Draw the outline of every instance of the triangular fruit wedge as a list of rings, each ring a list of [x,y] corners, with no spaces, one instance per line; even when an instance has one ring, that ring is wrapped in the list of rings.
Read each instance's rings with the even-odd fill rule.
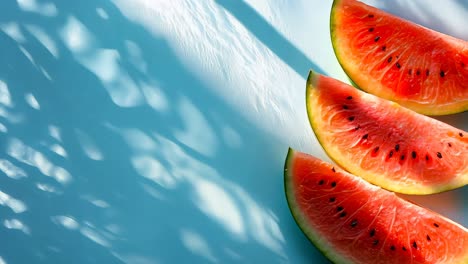
[[[355,0],[335,0],[332,7],[330,25],[332,42],[336,56],[344,70],[354,83],[365,91],[390,100],[395,101],[404,106],[426,115],[440,115],[454,113],[468,110],[468,42],[435,31],[421,26]]]
[[[335,263],[351,263],[406,264],[439,263],[464,264],[468,263],[468,232],[466,228],[434,212],[418,206],[403,199],[388,191],[373,185],[328,163],[306,154],[289,149],[285,165],[285,189],[288,203],[291,211],[297,223],[305,234],[323,254]]]
[[[362,177],[372,183],[392,191],[410,194],[428,194],[440,192],[463,186],[468,184],[468,134],[464,131],[432,118],[417,113],[398,104],[361,91],[349,85],[329,77],[310,72],[307,82],[307,106],[310,123],[320,143],[331,158],[348,171]]]

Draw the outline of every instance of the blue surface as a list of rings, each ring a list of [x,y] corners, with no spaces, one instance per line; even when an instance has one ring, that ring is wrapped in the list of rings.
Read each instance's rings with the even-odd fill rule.
[[[230,76],[231,68],[220,66],[225,75],[215,75],[205,68],[186,60],[175,42],[164,29],[157,33],[121,10],[123,1],[55,1],[1,1],[0,8],[0,132],[0,263],[329,263],[310,243],[293,221],[285,200],[282,178],[283,162],[289,145],[326,157],[316,141],[310,140],[311,132],[300,129],[309,127],[302,107],[303,82],[309,68],[344,77],[335,61],[332,67],[309,54],[324,53],[332,59],[327,40],[321,43],[327,51],[303,50],[308,41],[301,42],[294,33],[286,36],[247,2],[218,0],[214,6],[243,27],[261,52],[257,59],[266,60],[266,65],[280,65],[285,71],[251,80],[253,86],[263,87],[260,79],[270,79],[283,74],[295,82],[290,86],[280,83],[283,94],[290,94],[292,103],[266,105],[263,109],[254,103],[239,104],[250,99],[262,106],[262,93],[242,93],[244,82],[238,82],[240,91],[221,88],[224,81],[235,88],[236,76]],[[467,206],[461,202],[468,199],[465,188],[440,197],[451,203],[433,207],[466,225]],[[443,120],[467,130],[467,113],[448,117]],[[67,34],[78,28],[87,30],[81,36],[91,36],[87,43],[81,38],[75,39]],[[276,120],[267,109],[279,108]],[[430,199],[422,201],[430,206]]]

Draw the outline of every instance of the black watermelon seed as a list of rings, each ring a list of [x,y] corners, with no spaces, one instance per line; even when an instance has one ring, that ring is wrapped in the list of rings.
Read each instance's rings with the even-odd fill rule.
[[[350,121],[352,121],[356,118],[354,116],[350,116],[348,119]]]
[[[350,108],[346,105],[343,105],[343,109],[348,109]]]
[[[373,18],[375,16],[373,14],[369,14],[368,16],[369,18]]]
[[[433,225],[437,228],[440,226],[436,223],[433,223]]]
[[[417,245],[416,241],[413,241],[413,242],[412,246],[416,249],[417,249]]]
[[[392,149],[389,153],[389,157],[390,159],[393,155],[393,151]]]
[[[419,76],[421,72],[420,72],[419,68],[416,72],[417,75]]]
[[[350,100],[354,97],[350,96],[349,96],[345,99]]]
[[[337,209],[338,212],[342,211],[344,208],[342,206],[338,206]]]
[[[372,237],[375,235],[376,230],[374,229],[375,228],[371,229],[369,234],[371,238]]]
[[[444,71],[440,71],[440,77],[444,78],[443,77],[445,76],[445,72]]]
[[[330,202],[335,202],[336,200],[336,198],[334,197],[332,197],[330,198],[329,199]]]
[[[358,223],[358,221],[359,220],[355,219],[351,222],[350,226],[351,224],[351,227],[355,227]]]
[[[461,137],[463,137],[464,136],[462,132],[460,132],[459,135]]]
[[[403,246],[402,249],[404,251],[406,251],[407,250],[405,246]]]
[[[426,72],[426,76],[429,76],[430,71],[427,69]]]
[[[323,185],[324,184],[324,180],[320,180],[318,183],[319,185]]]
[[[355,130],[359,130],[360,129],[360,125],[359,124],[356,128],[355,126]]]
[[[402,68],[401,67],[400,63],[398,62],[395,64],[398,69]]]
[[[368,139],[368,134],[366,134],[361,138],[364,139]]]
[[[374,30],[374,28],[369,28],[369,32],[373,32]]]
[[[428,241],[431,241],[431,239],[429,235],[426,236],[426,237]]]
[[[395,147],[395,151],[398,152],[400,148],[399,144],[396,144]]]
[[[387,60],[387,61],[389,64],[392,60],[392,56],[390,56]]]
[[[382,51],[385,51],[386,50],[386,46],[382,46]]]
[[[331,185],[331,187],[336,187],[336,182],[332,182]]]
[[[374,246],[378,245],[379,241],[380,240],[374,240],[373,243]]]
[[[451,147],[452,147],[452,145],[449,141],[448,146]]]
[[[374,38],[374,41],[377,42],[380,40],[380,36],[378,36]]]
[[[335,168],[333,167],[332,166],[332,171],[335,172],[336,172]]]
[[[414,151],[413,150],[411,154],[413,159],[415,159],[417,157],[417,153]]]
[[[400,158],[400,160],[404,161],[403,160],[405,159],[405,155],[401,155]]]
[[[373,151],[374,153],[378,153],[379,149],[379,146],[378,146],[376,147],[375,147]]]
[[[408,72],[409,75],[413,74],[412,73],[412,69],[409,69]]]
[[[394,245],[391,245],[390,248],[390,250],[395,251],[395,249],[396,249]]]
[[[344,211],[341,213],[340,213],[339,217],[342,218],[346,216],[348,214]]]
[[[440,160],[442,158],[442,154],[439,152],[437,152],[437,156]]]
[[[429,161],[429,155],[426,155],[425,157],[426,161]]]

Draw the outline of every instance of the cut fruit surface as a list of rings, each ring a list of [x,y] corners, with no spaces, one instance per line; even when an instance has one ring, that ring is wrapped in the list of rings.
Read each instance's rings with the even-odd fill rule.
[[[404,106],[426,115],[440,115],[460,112],[468,110],[468,42],[435,31],[421,26],[355,0],[335,0],[332,7],[330,24],[332,43],[338,60],[346,73],[355,84],[364,90],[380,97],[395,101]]]
[[[372,183],[393,191],[410,194],[429,194],[457,188],[468,184],[468,134],[464,131],[432,118],[417,113],[392,102],[361,91],[349,85],[329,77],[310,72],[307,84],[307,106],[310,123],[319,141],[329,156],[344,168],[352,173],[360,176]]]
[[[289,207],[298,225],[309,239],[331,260],[336,263],[416,264],[429,263],[433,264],[440,263],[464,264],[468,263],[468,232],[466,228],[436,213],[423,208],[398,197],[393,193],[372,185],[360,178],[348,173],[337,167],[306,154],[289,149],[285,165],[285,190]]]

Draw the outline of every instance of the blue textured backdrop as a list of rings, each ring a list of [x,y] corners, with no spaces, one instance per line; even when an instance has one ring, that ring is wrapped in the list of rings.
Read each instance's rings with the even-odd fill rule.
[[[0,263],[324,263],[328,263],[301,233],[290,215],[283,192],[282,171],[287,147],[291,146],[327,159],[309,128],[304,105],[304,79],[310,68],[346,80],[333,55],[328,36],[328,13],[332,1],[307,1],[175,0],[55,1],[33,0],[3,0],[0,4],[0,196]],[[467,1],[426,2],[422,1],[384,1],[380,7],[444,32],[467,40]],[[436,196],[411,198],[466,225],[468,192],[466,188]],[[468,115],[464,113],[441,119],[467,131]]]

